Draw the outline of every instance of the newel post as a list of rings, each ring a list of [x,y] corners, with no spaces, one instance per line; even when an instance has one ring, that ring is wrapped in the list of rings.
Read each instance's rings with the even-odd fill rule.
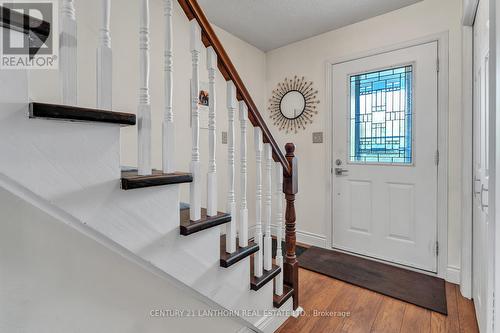
[[[287,160],[289,165],[289,174],[284,168],[284,174],[283,191],[285,195],[286,203],[285,220],[286,230],[285,234],[286,248],[286,253],[284,267],[284,283],[292,287],[294,291],[293,298],[293,310],[297,309],[299,305],[298,263],[295,251],[296,251],[296,215],[294,203],[295,201],[295,196],[298,191],[298,161],[294,154],[295,146],[293,143],[287,143],[285,147]]]

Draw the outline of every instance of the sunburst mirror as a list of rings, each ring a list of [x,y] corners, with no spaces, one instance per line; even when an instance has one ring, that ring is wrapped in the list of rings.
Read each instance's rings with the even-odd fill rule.
[[[272,92],[272,96],[269,100],[269,105],[268,109],[270,113],[270,117],[274,124],[281,131],[288,133],[298,133],[299,130],[305,130],[307,124],[311,124],[314,115],[318,113],[318,90],[314,89],[312,81],[308,81],[303,77],[294,76],[293,80],[286,78],[281,82],[277,86]]]

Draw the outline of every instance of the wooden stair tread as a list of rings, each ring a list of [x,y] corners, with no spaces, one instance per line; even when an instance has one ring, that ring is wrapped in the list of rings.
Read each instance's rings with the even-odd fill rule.
[[[121,186],[123,190],[128,190],[140,188],[158,186],[182,183],[187,183],[192,182],[193,178],[191,174],[187,173],[179,172],[166,174],[161,171],[157,170],[153,170],[152,175],[142,176],[137,174],[137,170],[129,170],[125,171],[122,171]]]
[[[269,282],[281,272],[281,268],[273,263],[271,270],[267,271],[264,268],[262,277],[256,278],[254,275],[254,267],[253,263],[254,257],[251,257],[250,264],[250,275],[251,273],[250,279],[251,289],[255,291],[259,290],[260,289]]]
[[[136,115],[134,114],[87,108],[72,106],[52,104],[40,103],[32,102],[34,103],[30,103],[29,117],[34,118],[55,119],[62,120],[75,121],[96,122],[117,124],[125,126],[136,124]]]
[[[238,262],[251,255],[259,250],[259,245],[253,242],[254,241],[249,241],[248,246],[244,247],[237,246],[236,252],[232,253],[226,253],[226,235],[221,235],[220,244],[220,266],[226,268],[231,266]],[[237,241],[238,243],[238,238]]]
[[[206,213],[207,213],[206,209],[202,208],[201,215],[201,219],[197,221],[190,221],[190,215],[189,208],[185,208],[180,210],[180,234],[185,236],[204,230],[223,224],[227,223],[231,221],[231,215],[226,213],[220,212],[215,216],[207,217]]]
[[[273,304],[275,308],[280,308],[289,298],[293,296],[293,288],[285,284],[283,286],[283,294],[280,296],[276,295],[275,293],[273,296]]]

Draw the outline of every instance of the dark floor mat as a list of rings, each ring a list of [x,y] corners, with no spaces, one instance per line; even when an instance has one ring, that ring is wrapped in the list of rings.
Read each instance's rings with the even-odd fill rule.
[[[299,257],[299,266],[306,269],[364,288],[440,313],[447,315],[447,309],[445,281],[442,279],[404,269],[390,265],[339,252],[315,247],[310,247]]]

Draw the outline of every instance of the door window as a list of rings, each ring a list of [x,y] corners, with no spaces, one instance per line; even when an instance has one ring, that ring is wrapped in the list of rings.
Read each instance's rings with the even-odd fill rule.
[[[413,64],[405,66],[360,74],[350,76],[350,109],[349,162],[356,163],[398,164],[409,165],[413,164],[413,132],[412,128],[413,116],[412,108],[413,82]]]

